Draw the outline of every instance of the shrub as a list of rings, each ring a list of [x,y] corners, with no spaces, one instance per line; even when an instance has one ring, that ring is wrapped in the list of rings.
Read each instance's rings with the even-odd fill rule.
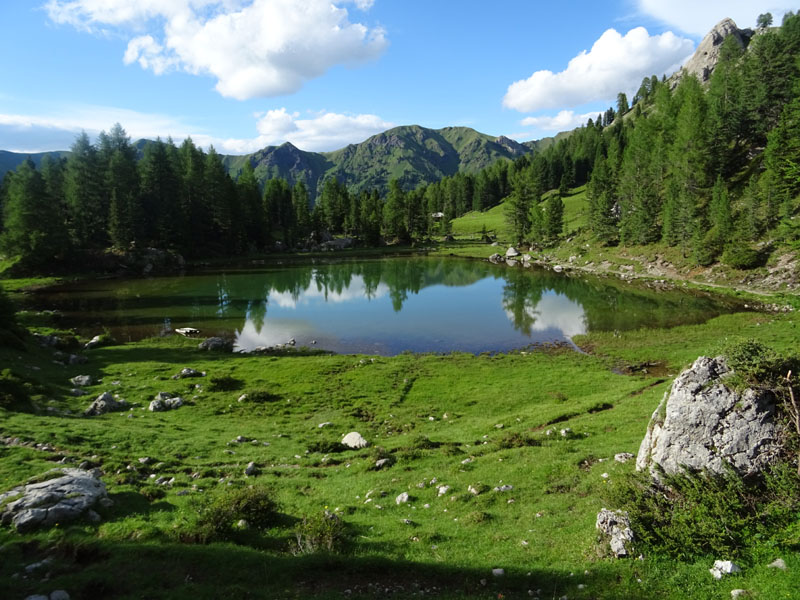
[[[797,373],[800,363],[797,358],[782,356],[770,347],[754,339],[734,341],[722,348],[721,352],[726,358],[727,364],[734,372],[734,377],[730,382],[735,386],[759,386],[773,388],[779,386],[786,375],[791,370]]]
[[[312,453],[318,453],[327,454],[343,452],[349,449],[347,446],[337,441],[319,441],[310,443],[307,448]]]
[[[745,270],[754,268],[759,266],[764,262],[764,257],[756,250],[746,245],[733,245],[726,249],[722,256],[722,262],[727,265],[733,268]]]
[[[331,512],[326,509],[320,513],[304,518],[300,526],[295,532],[295,541],[291,543],[290,551],[295,555],[323,552],[331,553],[340,551],[344,546],[346,539],[345,525],[341,518],[335,513]]]
[[[787,546],[792,544],[792,533],[786,529],[795,522],[800,503],[800,490],[797,484],[797,477],[787,465],[779,465],[759,479],[745,480],[731,470],[723,475],[697,473],[663,476],[663,486],[654,487],[648,473],[630,474],[615,485],[608,487],[609,500],[613,505],[629,512],[632,528],[640,544],[675,558],[690,559],[713,555],[733,558],[749,553],[755,540],[771,546]]]
[[[218,391],[224,391],[222,392],[240,390],[243,386],[244,382],[243,381],[228,375],[220,375],[222,376],[210,377],[209,380],[209,391],[215,392]]]
[[[261,403],[272,402],[280,400],[280,396],[269,391],[265,389],[255,389],[257,390],[248,391],[246,392],[247,396],[247,401],[254,403]]]
[[[541,441],[535,438],[516,432],[508,433],[497,440],[496,443],[499,448],[504,449],[528,447],[537,446],[541,446]]]
[[[194,511],[187,526],[179,532],[179,537],[184,541],[206,543],[230,538],[234,531],[235,524],[240,520],[245,520],[252,529],[264,530],[276,522],[277,504],[273,499],[270,491],[259,485],[225,491],[218,495],[194,500]]]
[[[5,369],[0,372],[0,407],[8,410],[25,412],[33,410],[33,405],[30,397],[31,385],[9,369]]]

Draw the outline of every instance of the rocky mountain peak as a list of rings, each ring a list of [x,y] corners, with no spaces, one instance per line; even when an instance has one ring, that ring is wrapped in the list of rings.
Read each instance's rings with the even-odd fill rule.
[[[702,84],[708,82],[719,59],[722,44],[727,37],[733,36],[742,48],[746,47],[754,32],[749,29],[739,29],[735,22],[729,18],[725,18],[716,25],[701,41],[692,57],[685,63],[681,69],[670,78],[671,88],[676,87],[684,73],[694,74]]]

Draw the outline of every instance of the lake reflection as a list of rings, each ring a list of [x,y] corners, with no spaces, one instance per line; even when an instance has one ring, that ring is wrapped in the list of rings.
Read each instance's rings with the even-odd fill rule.
[[[235,348],[246,351],[296,340],[296,347],[307,346],[340,352],[391,355],[407,350],[418,352],[464,352],[502,351],[538,343],[570,341],[570,337],[590,331],[662,326],[699,322],[738,307],[720,299],[677,292],[657,292],[607,280],[574,278],[543,271],[497,266],[484,262],[444,258],[398,258],[267,267],[256,270],[231,269],[221,272],[141,280],[88,282],[35,296],[36,308],[57,308],[64,313],[64,325],[78,327],[85,334],[95,334],[99,325],[109,327],[120,340],[133,340],[159,333],[166,319],[174,327],[196,327],[206,335],[227,335],[235,340]]]

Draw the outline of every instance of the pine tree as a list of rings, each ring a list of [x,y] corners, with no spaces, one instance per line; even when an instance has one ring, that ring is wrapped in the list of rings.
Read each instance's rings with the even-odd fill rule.
[[[36,169],[32,161],[27,158],[16,170],[10,180],[4,210],[4,229],[0,239],[0,249],[6,255],[19,257],[20,264],[27,268],[44,268],[64,249],[66,242],[62,223],[54,215],[52,200],[48,195],[43,177]]]
[[[541,195],[538,191],[534,182],[529,175],[529,170],[518,172],[512,179],[512,192],[505,204],[505,218],[510,227],[517,244],[521,244],[530,231],[530,213],[532,205],[538,205]]]
[[[557,240],[562,235],[563,227],[564,204],[560,194],[553,194],[546,200],[545,217],[545,230],[547,239],[552,242]]]
[[[311,215],[309,207],[309,198],[307,189],[303,181],[298,181],[292,189],[292,202],[295,212],[296,217],[297,233],[298,237],[305,238],[310,235],[312,228]]]
[[[72,145],[70,154],[66,164],[65,188],[65,198],[69,213],[68,225],[73,242],[78,248],[102,248],[107,246],[107,230],[108,208],[103,199],[103,169],[99,162],[96,149],[90,142],[87,135],[84,131]]]
[[[259,187],[252,164],[247,159],[236,183],[238,200],[243,216],[242,226],[245,233],[244,247],[252,251],[263,249],[266,241],[266,222]]]
[[[405,217],[406,211],[406,194],[396,179],[392,179],[389,184],[389,189],[383,209],[383,225],[387,238],[403,241],[409,241],[409,233],[406,227]]]

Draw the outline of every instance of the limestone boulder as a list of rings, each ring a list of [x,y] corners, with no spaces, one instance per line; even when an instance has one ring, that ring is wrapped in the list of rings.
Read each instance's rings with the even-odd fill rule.
[[[4,525],[11,525],[21,532],[28,531],[41,526],[51,526],[82,518],[95,521],[100,518],[92,509],[96,504],[111,505],[104,483],[90,471],[72,468],[53,469],[46,473],[43,481],[30,483],[0,494],[0,504],[2,508],[0,520]]]
[[[127,409],[130,405],[123,399],[117,399],[109,392],[104,392],[96,398],[84,412],[84,415],[89,416],[96,416],[110,412],[114,412]]]
[[[699,357],[691,367],[678,376],[653,415],[638,453],[636,463],[637,470],[649,469],[653,477],[658,477],[659,468],[669,475],[684,470],[723,473],[728,465],[741,475],[751,475],[761,471],[778,460],[783,449],[780,440],[783,428],[776,417],[777,400],[771,392],[757,389],[733,390],[726,386],[725,380],[732,372],[728,367],[722,356],[714,358]]]
[[[364,448],[369,445],[368,441],[359,433],[354,431],[355,432],[351,432],[344,436],[341,443],[347,447],[355,449]]]
[[[603,508],[597,516],[596,525],[596,529],[600,531],[614,556],[618,558],[629,556],[632,550],[632,545],[634,540],[634,536],[631,528],[628,513],[624,511],[614,511]]]

